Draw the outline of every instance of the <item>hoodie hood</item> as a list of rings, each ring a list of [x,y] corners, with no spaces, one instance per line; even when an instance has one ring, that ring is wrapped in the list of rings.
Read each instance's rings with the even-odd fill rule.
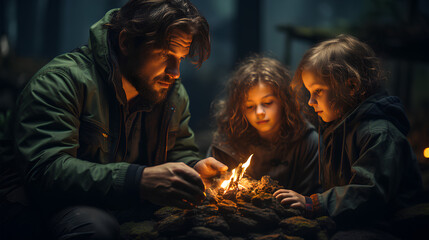
[[[394,96],[389,96],[386,92],[382,92],[374,95],[366,100],[351,113],[346,119],[351,124],[358,122],[367,120],[384,119],[392,123],[406,136],[410,129],[410,124],[407,117],[404,106],[402,104],[399,98]]]
[[[355,125],[360,122],[371,120],[383,119],[388,121],[395,125],[405,136],[409,133],[410,128],[410,124],[403,105],[398,97],[394,96],[389,96],[386,91],[385,91],[375,94],[370,97],[349,113],[343,118],[338,122],[324,124],[326,132],[324,135],[329,135],[332,131],[336,131],[340,128],[344,128],[351,125]]]

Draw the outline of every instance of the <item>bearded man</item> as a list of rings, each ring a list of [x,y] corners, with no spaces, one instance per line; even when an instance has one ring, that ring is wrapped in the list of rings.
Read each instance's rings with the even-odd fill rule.
[[[190,208],[204,200],[204,180],[228,168],[213,158],[200,159],[194,139],[194,134],[188,125],[190,118],[188,95],[180,79],[180,62],[186,58],[191,58],[198,67],[208,58],[210,51],[209,27],[207,21],[188,0],[130,0],[122,8],[109,11],[102,19],[91,27],[88,45],[57,57],[36,73],[18,98],[13,125],[16,154],[23,169],[23,182],[32,207],[43,209],[43,222],[49,236],[54,239],[115,239],[118,235],[120,222],[130,220],[130,215],[120,213],[129,210],[142,219],[149,216],[152,204]]]

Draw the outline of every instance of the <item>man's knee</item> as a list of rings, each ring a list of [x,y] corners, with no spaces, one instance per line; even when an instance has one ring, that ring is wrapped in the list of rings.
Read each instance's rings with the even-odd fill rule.
[[[78,206],[65,209],[55,215],[48,224],[48,230],[53,239],[119,239],[119,225],[116,219],[105,211],[97,208],[86,206]]]

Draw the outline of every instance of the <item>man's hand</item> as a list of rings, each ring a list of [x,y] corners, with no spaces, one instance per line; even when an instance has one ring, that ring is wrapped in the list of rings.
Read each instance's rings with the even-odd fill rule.
[[[291,190],[283,189],[281,189],[276,191],[273,195],[282,205],[287,206],[294,208],[305,209],[305,197],[302,195]]]
[[[212,157],[208,157],[210,158],[203,159],[198,162],[194,167],[194,168],[200,175],[203,180],[203,181],[206,186],[210,186],[211,184],[210,178],[214,177],[215,176],[222,172],[228,171],[228,167],[214,158]]]
[[[206,178],[210,178],[215,176],[221,172],[227,171],[228,167],[224,164],[218,161],[214,158],[212,157],[208,157],[210,158],[203,159],[198,162],[194,167],[194,168],[200,175],[203,179]]]
[[[140,198],[143,199],[148,200],[153,203],[166,206],[173,206],[181,208],[190,208],[194,205],[200,204],[205,199],[204,190],[204,185],[201,178],[197,172],[192,168],[183,163],[174,162],[176,163],[169,162],[161,165],[150,167],[146,167],[143,172],[140,184]]]

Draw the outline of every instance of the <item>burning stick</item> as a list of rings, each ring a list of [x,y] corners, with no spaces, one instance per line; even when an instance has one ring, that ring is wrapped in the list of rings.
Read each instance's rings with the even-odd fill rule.
[[[240,163],[237,168],[236,168],[232,170],[232,174],[229,180],[225,180],[221,185],[222,188],[225,189],[224,193],[225,193],[230,189],[238,189],[238,184],[239,182],[242,178],[246,170],[250,164],[251,159],[253,155],[254,154],[251,154],[247,161],[244,164]]]

